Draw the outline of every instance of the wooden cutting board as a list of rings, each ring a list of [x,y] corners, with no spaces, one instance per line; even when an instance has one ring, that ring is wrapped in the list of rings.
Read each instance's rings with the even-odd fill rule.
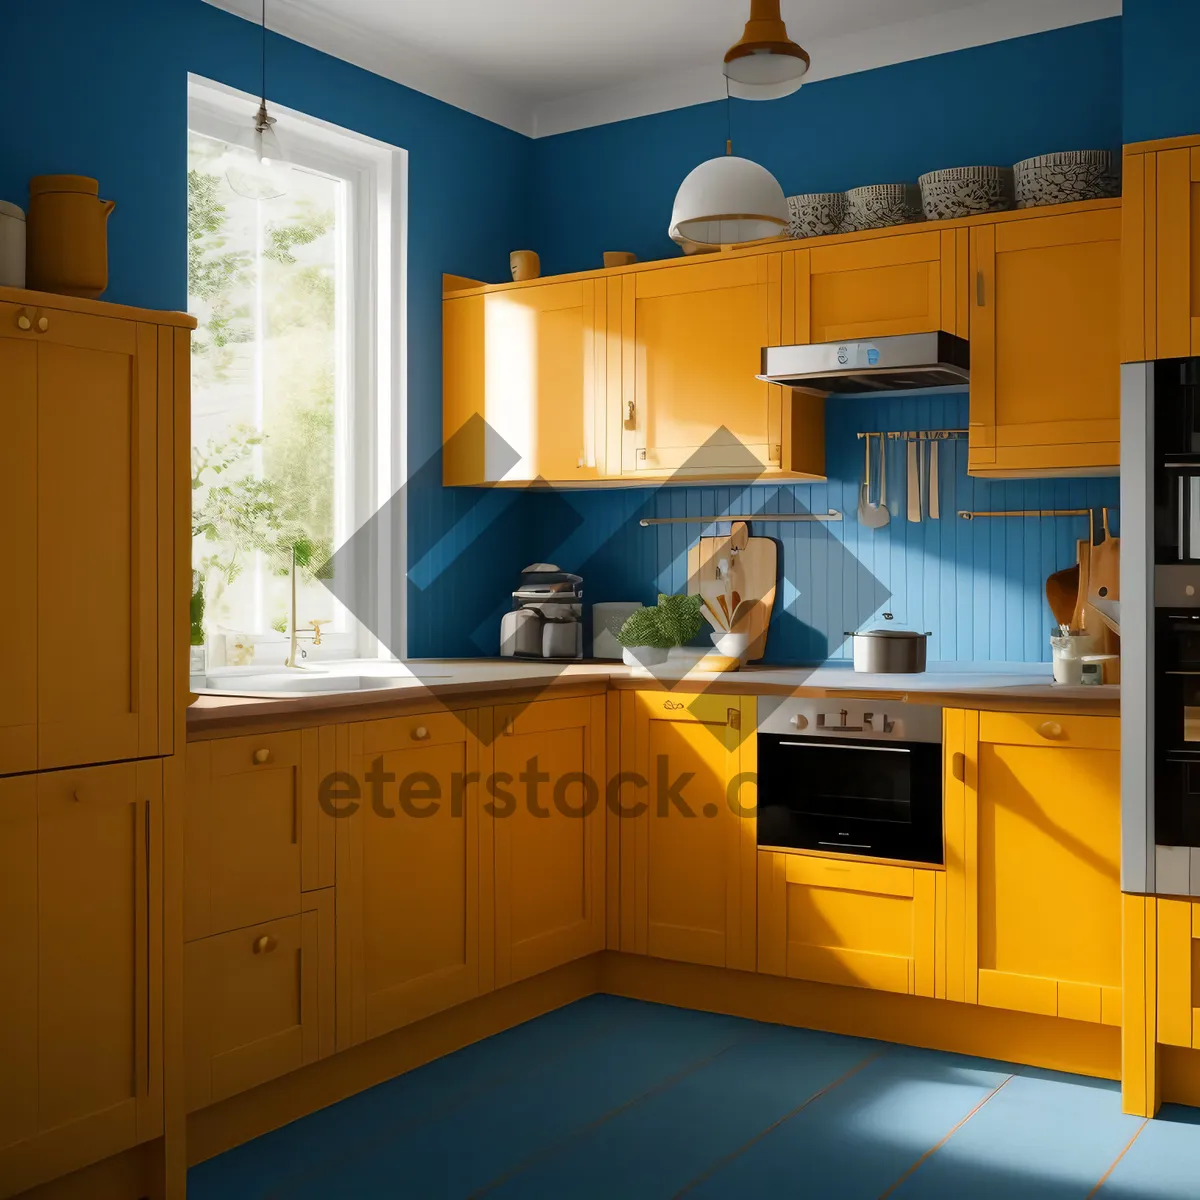
[[[724,559],[729,562],[731,589],[739,592],[743,600],[750,598],[758,601],[738,623],[735,631],[745,630],[751,637],[746,661],[760,660],[765,653],[767,635],[776,591],[778,567],[778,546],[771,538],[749,537],[746,523],[738,522],[733,525],[729,537],[702,537],[688,552],[688,594],[700,594],[702,583],[708,592],[713,585],[723,583],[718,564]],[[734,545],[744,546],[735,555]]]
[[[1090,602],[1098,598],[1116,602],[1120,597],[1120,540],[1112,536],[1109,528],[1108,513],[1106,508],[1103,512],[1103,540],[1098,544],[1090,547],[1089,579],[1085,594]]]

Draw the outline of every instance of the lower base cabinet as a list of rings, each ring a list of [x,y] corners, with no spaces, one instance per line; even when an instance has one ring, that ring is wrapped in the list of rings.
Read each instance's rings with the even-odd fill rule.
[[[219,1101],[300,1068],[334,1052],[334,897],[332,889],[303,894],[301,913],[192,942],[185,947],[184,970],[185,1001],[186,1097],[188,1112]]]
[[[152,760],[0,779],[0,1081],[0,1195],[12,1195],[42,1180],[59,1176],[162,1135],[162,927],[161,923],[162,767]]]
[[[758,970],[764,973],[805,980],[932,997],[944,993],[944,973],[940,991],[937,986],[937,914],[944,911],[945,881],[944,872],[763,850],[758,854],[759,912]]]
[[[1200,1049],[1200,903],[1188,900],[1159,898],[1157,902],[1157,1041],[1169,1045]]]
[[[949,883],[947,932],[948,998],[1037,1014],[1115,1025],[1121,1024],[1121,939],[1119,719],[1110,718],[946,711],[946,841]]]

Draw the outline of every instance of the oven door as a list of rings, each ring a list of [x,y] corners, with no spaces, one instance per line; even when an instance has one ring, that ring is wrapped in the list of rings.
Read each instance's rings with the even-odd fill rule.
[[[758,734],[759,775],[757,837],[759,846],[816,850],[925,863],[943,864],[941,744],[886,742],[792,735]]]

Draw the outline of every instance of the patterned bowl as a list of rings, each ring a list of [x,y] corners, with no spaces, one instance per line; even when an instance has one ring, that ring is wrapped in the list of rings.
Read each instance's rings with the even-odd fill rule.
[[[1112,156],[1109,151],[1074,151],[1042,155],[1019,162],[1014,167],[1017,209],[1114,197],[1120,195],[1120,183],[1113,171]]]
[[[840,228],[840,232],[855,232],[868,229],[883,228],[923,220],[919,187],[915,184],[881,184],[850,189],[846,194],[847,206]]]
[[[927,220],[949,219],[1006,210],[1012,206],[1014,189],[1012,169],[994,166],[974,166],[938,170],[921,175],[919,181],[924,214]]]
[[[847,205],[846,193],[840,192],[796,195],[787,197],[790,220],[788,236],[794,240],[838,233]]]

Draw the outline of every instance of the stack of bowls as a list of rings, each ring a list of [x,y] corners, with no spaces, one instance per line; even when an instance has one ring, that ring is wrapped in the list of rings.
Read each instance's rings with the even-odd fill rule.
[[[1019,209],[1114,197],[1120,195],[1120,182],[1113,170],[1111,153],[1107,151],[1072,151],[1041,155],[1019,162],[1014,167],[1015,178],[1016,204]]]
[[[924,214],[927,220],[951,219],[1008,210],[1012,204],[1014,189],[1012,169],[995,166],[973,166],[937,170],[921,175],[919,181]]]
[[[922,220],[920,191],[917,185],[904,183],[873,185],[851,189],[846,193],[846,211],[841,224],[841,232],[851,232],[895,226]]]
[[[840,231],[847,204],[847,197],[845,192],[826,192],[791,196],[787,198],[790,217],[789,236],[794,239],[799,239],[834,234]]]

